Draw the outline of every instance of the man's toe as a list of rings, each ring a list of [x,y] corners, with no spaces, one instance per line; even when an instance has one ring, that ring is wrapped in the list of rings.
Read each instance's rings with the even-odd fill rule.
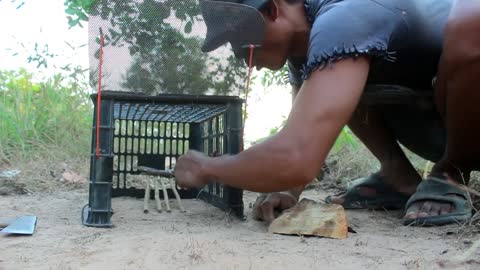
[[[452,206],[449,204],[441,203],[437,203],[429,201],[423,201],[411,205],[409,209],[408,209],[404,218],[409,219],[426,218],[426,217],[442,215],[449,214],[452,210]]]
[[[433,204],[433,203],[429,201],[425,201],[420,209],[420,212],[427,213],[429,213],[431,211]]]
[[[340,205],[344,203],[345,199],[344,200],[344,195],[340,196],[331,196],[330,198],[330,202],[334,204],[340,204]]]
[[[436,216],[440,215],[441,204],[433,204],[430,211],[430,216]]]
[[[418,214],[417,218],[425,218],[430,216],[430,213],[428,212],[422,211],[421,210]]]
[[[449,214],[452,210],[452,206],[449,204],[443,204],[440,209],[440,215],[442,215]]]
[[[423,203],[414,203],[407,209],[405,217],[407,219],[415,219],[417,218],[421,207],[422,207]]]

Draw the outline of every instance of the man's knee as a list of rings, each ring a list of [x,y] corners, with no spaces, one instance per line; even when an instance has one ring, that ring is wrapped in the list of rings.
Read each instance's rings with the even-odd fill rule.
[[[480,24],[480,1],[474,0],[462,0],[455,3],[447,22],[444,33],[443,52],[439,63],[438,76],[435,86],[435,102],[440,115],[445,116],[446,112],[446,100],[447,88],[452,88],[452,82],[464,77],[473,78],[478,78],[478,71],[474,70],[480,61]]]

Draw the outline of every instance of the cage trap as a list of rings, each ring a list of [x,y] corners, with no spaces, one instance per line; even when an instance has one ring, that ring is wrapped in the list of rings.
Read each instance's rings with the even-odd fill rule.
[[[140,198],[145,195],[145,188],[137,179],[143,175],[139,168],[147,167],[159,170],[172,170],[179,156],[191,149],[201,151],[208,155],[237,154],[241,146],[242,110],[242,101],[239,97],[217,96],[171,95],[167,94],[153,96],[125,92],[103,91],[101,101],[101,118],[94,117],[92,133],[91,164],[89,188],[89,203],[82,212],[84,225],[96,227],[112,227],[111,217],[113,213],[111,202],[111,197],[128,196]],[[230,211],[238,217],[243,217],[243,191],[216,183],[212,183],[201,189],[178,190],[181,199],[199,198],[226,211]],[[96,144],[97,120],[99,128],[99,156],[95,156]],[[97,105],[97,93],[90,97]],[[168,190],[170,198],[174,198],[173,190]],[[94,116],[99,106],[95,105]],[[152,189],[150,197],[154,196]]]

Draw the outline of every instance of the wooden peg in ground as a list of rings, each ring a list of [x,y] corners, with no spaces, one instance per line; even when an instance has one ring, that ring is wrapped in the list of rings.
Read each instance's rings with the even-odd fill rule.
[[[156,176],[154,179],[148,179],[145,181],[145,185],[144,206],[144,213],[148,213],[149,211],[148,207],[150,194],[150,189],[152,188],[152,184],[153,184],[154,192],[154,197],[156,202],[157,210],[158,212],[162,212],[162,208],[161,203],[159,196],[159,189],[158,185],[159,179],[158,180]],[[168,201],[168,196],[166,200]]]

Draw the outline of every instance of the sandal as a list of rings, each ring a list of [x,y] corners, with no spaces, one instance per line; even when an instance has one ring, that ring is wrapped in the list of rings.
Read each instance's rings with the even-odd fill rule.
[[[461,189],[455,185],[448,183],[446,179],[429,176],[426,180],[425,180],[417,187],[417,191],[407,202],[405,209],[409,209],[412,204],[421,201],[433,201],[450,203],[455,207],[454,211],[448,214],[428,217],[422,217],[414,219],[404,219],[403,223],[404,225],[423,226],[438,226],[456,223],[464,223],[471,219],[473,208],[468,198],[469,198],[467,191]],[[455,196],[448,196],[450,195],[457,195]]]
[[[379,174],[372,174],[371,176],[355,180],[349,183],[346,191],[333,196],[338,196],[345,195],[345,200],[342,206],[346,209],[372,209],[370,210],[385,209],[394,210],[399,209],[403,209],[410,196],[399,192],[385,182]],[[376,194],[374,197],[362,195],[357,189],[363,187],[369,188],[375,190]],[[332,196],[328,196],[325,200],[326,203],[332,203]]]

